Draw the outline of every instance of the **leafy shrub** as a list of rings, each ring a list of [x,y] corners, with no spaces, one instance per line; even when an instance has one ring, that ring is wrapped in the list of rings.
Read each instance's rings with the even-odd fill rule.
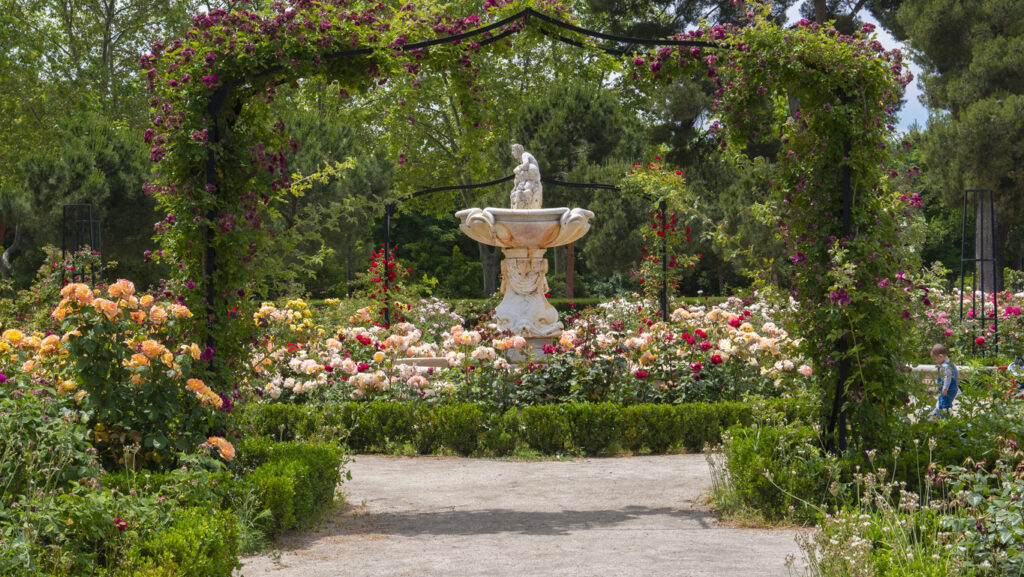
[[[19,389],[11,391],[0,389],[0,505],[7,505],[20,495],[35,494],[65,487],[72,481],[99,476],[100,467],[87,440],[86,428],[78,412],[67,410],[67,405],[44,392]]]
[[[678,407],[673,405],[648,405],[623,406],[620,427],[623,448],[636,452],[665,453],[681,436],[681,421]]]
[[[154,496],[172,502],[181,507],[204,507],[214,509],[230,509],[240,500],[243,487],[241,483],[232,473],[225,471],[210,471],[200,468],[181,467],[165,472],[151,471],[122,471],[105,475],[102,480],[104,486],[123,494],[131,493]]]
[[[289,441],[299,439],[318,441],[342,440],[346,435],[344,428],[340,426],[341,415],[336,412],[326,410],[321,406],[278,403],[270,404],[252,403],[247,405],[238,420],[238,425],[245,436],[264,436],[273,438],[279,441]]]
[[[521,428],[519,432],[520,437],[528,447],[543,454],[555,455],[564,452],[566,440],[568,435],[568,426],[561,413],[559,405],[538,405],[524,408],[521,413],[519,419]]]
[[[827,509],[829,503],[835,503],[835,498],[829,491],[831,484],[840,481],[841,464],[837,458],[823,455],[819,437],[811,426],[787,423],[775,417],[751,425],[736,425],[730,428],[723,440],[729,488],[737,505],[759,511],[766,519],[774,521],[788,519],[813,522],[818,516],[822,507]]]
[[[126,452],[133,455],[135,463],[158,467],[172,465],[174,452],[190,452],[206,439],[208,432],[222,421],[224,398],[193,374],[193,364],[197,365],[203,352],[199,346],[185,340],[192,313],[180,304],[156,300],[150,295],[136,296],[134,285],[123,278],[108,288],[105,299],[85,284],[69,284],[60,291],[63,298],[52,313],[66,337],[67,363],[52,363],[62,345],[58,335],[52,335],[55,347],[39,346],[30,362],[33,369],[27,377],[50,379],[57,390],[69,393],[77,388],[76,398],[90,415],[89,424],[94,433],[95,445],[107,466],[125,463]]]
[[[160,575],[201,575],[207,577],[230,577],[234,570],[242,566],[238,561],[238,535],[235,517],[229,512],[200,507],[186,507],[172,509],[169,525],[160,530],[152,532],[128,554],[129,561],[140,566],[133,574]]]
[[[333,502],[336,488],[341,480],[341,467],[346,461],[338,446],[330,443],[276,442],[264,437],[247,439],[240,444],[238,461],[243,470],[252,471],[246,477],[247,483],[254,488],[256,498],[262,508],[271,510],[274,514],[264,520],[264,529],[271,534],[277,534],[284,530],[302,526],[310,521],[314,512],[322,505]]]
[[[510,409],[502,413],[492,413],[487,417],[480,443],[483,451],[487,454],[497,457],[511,455],[515,450],[518,438],[519,427],[520,429],[518,414],[515,409]]]
[[[591,404],[587,403],[574,403],[562,406],[561,412],[565,421],[570,445],[574,448],[588,455],[595,455],[600,452],[609,450],[616,442],[619,436],[619,416],[621,412],[621,407],[612,403]]]
[[[414,441],[416,437],[414,426],[417,421],[415,409],[411,404],[379,400],[366,404],[348,403],[342,414],[346,425],[350,432],[349,443],[358,450],[373,452],[385,452],[392,446]]]
[[[350,450],[361,452],[388,452],[411,442],[419,453],[434,453],[442,446],[462,454],[472,454],[475,450],[496,456],[512,454],[519,442],[533,450],[545,454],[558,454],[568,450],[590,454],[622,449],[637,452],[664,453],[676,447],[698,452],[706,445],[718,445],[721,441],[721,430],[738,423],[751,423],[755,414],[777,411],[787,421],[791,418],[803,422],[810,414],[805,403],[799,400],[780,399],[757,403],[726,402],[709,404],[701,403],[678,405],[633,405],[577,403],[538,405],[504,411],[485,412],[490,406],[481,407],[473,404],[430,405],[379,401],[365,403],[351,402],[327,410],[336,416],[340,427],[353,431],[347,441]]]
[[[431,452],[438,445],[444,446],[461,455],[469,455],[476,451],[483,428],[484,420],[483,411],[477,406],[469,404],[438,405],[431,410],[426,406],[420,412],[420,438],[431,438],[429,443],[416,443],[422,452]]]

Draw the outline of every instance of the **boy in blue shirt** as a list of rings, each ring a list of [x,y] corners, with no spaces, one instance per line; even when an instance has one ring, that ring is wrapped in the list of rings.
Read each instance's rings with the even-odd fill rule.
[[[931,350],[931,357],[937,366],[937,385],[939,392],[936,408],[928,416],[932,418],[947,417],[953,405],[954,400],[958,392],[958,379],[959,375],[957,367],[950,361],[947,348],[940,344],[935,344]]]

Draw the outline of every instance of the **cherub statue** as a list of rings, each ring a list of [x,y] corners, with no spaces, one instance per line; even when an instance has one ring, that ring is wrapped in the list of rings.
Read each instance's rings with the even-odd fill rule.
[[[522,145],[513,143],[512,150],[513,156],[520,160],[520,164],[514,168],[514,184],[510,200],[512,209],[539,209],[542,205],[542,185],[538,162],[533,155],[525,151]]]

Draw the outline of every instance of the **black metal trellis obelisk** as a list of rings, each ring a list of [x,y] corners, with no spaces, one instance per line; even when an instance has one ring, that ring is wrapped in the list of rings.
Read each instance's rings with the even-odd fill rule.
[[[86,270],[68,270],[68,261],[75,263],[74,256],[87,248],[97,253],[102,253],[101,221],[93,218],[92,204],[65,204],[62,208],[61,241],[61,274],[62,284],[70,277],[73,281],[76,277],[84,281],[88,278],[91,285],[96,283],[98,278],[102,281],[102,263],[95,266],[91,264],[86,264]]]
[[[996,284],[999,274],[996,267],[995,248],[995,230],[994,191],[990,189],[965,189],[963,197],[959,316],[961,323],[964,319],[964,297],[966,269],[969,262],[972,273],[971,314],[967,315],[969,320],[977,321],[979,325],[979,334],[984,333],[987,316],[986,305],[986,289],[992,292],[992,301],[993,351],[998,355],[999,339],[998,288]],[[972,197],[971,210],[973,217],[972,237],[975,239],[974,244],[973,257],[967,258],[968,197]],[[973,355],[977,347],[972,341],[971,350]],[[977,305],[979,291],[980,292],[980,311]],[[990,277],[990,281],[986,283],[986,277]]]

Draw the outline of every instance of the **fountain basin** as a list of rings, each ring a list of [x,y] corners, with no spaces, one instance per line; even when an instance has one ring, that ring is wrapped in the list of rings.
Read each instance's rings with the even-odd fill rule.
[[[471,238],[487,245],[505,248],[546,248],[568,244],[584,236],[590,227],[589,220],[594,217],[594,212],[579,208],[515,209],[489,208],[472,208],[456,212],[455,216],[461,220],[460,229]]]

